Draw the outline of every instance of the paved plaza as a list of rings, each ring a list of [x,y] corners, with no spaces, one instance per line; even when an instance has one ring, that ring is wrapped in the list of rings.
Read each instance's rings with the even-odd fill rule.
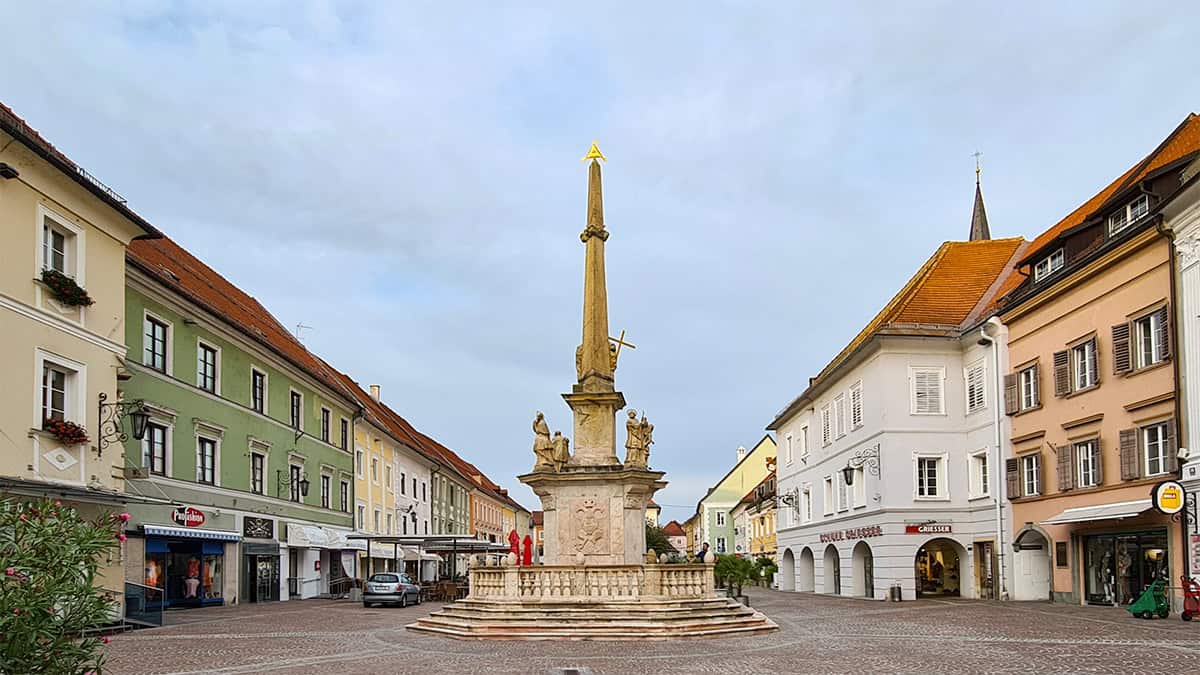
[[[925,600],[895,604],[757,590],[751,593],[753,603],[780,625],[781,630],[770,635],[713,640],[696,639],[655,642],[465,642],[414,634],[402,627],[434,606],[365,609],[357,602],[316,600],[175,612],[168,615],[168,626],[115,637],[109,648],[108,674],[209,673],[487,673],[556,673],[565,668],[602,675],[662,673],[888,673],[1073,672],[1077,673],[1200,672],[1200,623],[1185,624],[1174,615],[1168,620],[1136,620],[1122,610],[1027,603],[1003,604],[961,600]]]

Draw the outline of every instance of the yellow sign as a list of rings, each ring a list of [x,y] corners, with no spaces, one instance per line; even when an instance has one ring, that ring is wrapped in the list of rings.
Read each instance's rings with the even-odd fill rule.
[[[1151,492],[1152,502],[1155,509],[1166,515],[1172,515],[1182,510],[1185,502],[1185,491],[1181,484],[1176,481],[1171,480],[1161,482],[1155,485]]]

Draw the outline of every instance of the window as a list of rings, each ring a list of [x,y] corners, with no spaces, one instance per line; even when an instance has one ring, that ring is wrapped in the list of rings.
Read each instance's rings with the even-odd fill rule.
[[[1149,209],[1148,196],[1143,194],[1139,196],[1109,216],[1108,221],[1109,236],[1113,236],[1148,213]]]
[[[822,425],[822,439],[823,445],[828,445],[831,441],[832,437],[831,414],[831,409],[829,404],[827,404],[822,407],[821,413]]]
[[[1142,368],[1156,364],[1165,360],[1164,348],[1165,342],[1166,325],[1164,319],[1165,313],[1156,312],[1133,321],[1134,355],[1134,368]]]
[[[361,479],[364,477],[363,471],[364,469],[364,454],[362,450],[357,450],[355,464],[357,477]]]
[[[168,359],[168,352],[167,348],[168,330],[167,324],[147,315],[145,319],[143,365],[163,373],[167,373]]]
[[[42,422],[50,420],[63,421],[67,419],[68,411],[68,389],[73,372],[59,365],[44,360],[43,365],[42,390],[41,398],[42,404]]]
[[[200,437],[197,443],[197,473],[196,478],[197,482],[209,484],[215,484],[215,473],[216,441],[211,439]]]
[[[68,243],[70,235],[58,227],[47,217],[43,223],[43,269],[55,271],[74,277],[74,268],[68,266]]]
[[[331,411],[326,408],[321,408],[321,440],[327,443],[330,443],[331,425]]]
[[[1031,496],[1040,495],[1041,489],[1040,454],[1035,453],[1021,457],[1023,492],[1025,496]]]
[[[911,414],[944,414],[943,395],[944,369],[940,368],[926,368],[912,367],[910,371],[910,381],[912,401]]]
[[[427,501],[426,494],[426,485],[425,481],[421,481],[421,502]]]
[[[301,490],[302,470],[301,466],[293,464],[289,466],[290,490],[290,499],[294,502],[300,502],[302,497]]]
[[[385,465],[385,477],[384,484],[386,488],[390,490],[395,490],[394,485],[392,481],[393,474],[391,465]]]
[[[416,477],[412,477],[412,493],[415,499],[415,497],[417,486],[417,481]]]
[[[348,421],[343,418],[340,421],[340,447],[344,450],[348,449],[349,427]]]
[[[823,511],[824,515],[829,515],[833,514],[835,509],[834,494],[834,481],[833,476],[827,476],[824,478],[823,493]]]
[[[394,520],[394,515],[390,512],[386,514],[386,534],[393,534]],[[405,534],[407,534],[407,528],[405,528]]]
[[[401,471],[399,483],[400,492],[403,496],[407,494],[406,489],[406,474]]]
[[[1168,453],[1169,449],[1168,436],[1168,423],[1159,423],[1142,428],[1143,446],[1145,450],[1145,476],[1151,476],[1166,473],[1170,470]]]
[[[808,441],[807,443],[808,435],[808,426],[806,425],[801,427],[799,439],[800,449],[800,458],[801,462],[806,464],[809,456]]]
[[[349,512],[348,503],[350,488],[349,482],[344,480],[340,482],[340,510],[343,512]]]
[[[258,494],[264,494],[264,488],[265,456],[259,453],[251,453],[251,492]]]
[[[1037,363],[1024,369],[1019,372],[1019,408],[1021,411],[1036,408],[1040,405],[1039,380],[1039,369]]]
[[[969,488],[972,497],[980,497],[989,495],[989,471],[988,454],[986,450],[972,454],[970,460],[971,470],[969,478],[970,483]]]
[[[1072,386],[1072,391],[1079,391],[1098,385],[1098,379],[1096,340],[1093,338],[1071,348]]]
[[[407,524],[408,520],[401,514],[400,519],[402,526],[403,534],[408,534],[408,529]]]
[[[379,484],[379,474],[378,469],[379,461],[377,457],[371,457],[370,472],[372,483]]]
[[[200,388],[213,393],[217,393],[217,368],[218,350],[215,348],[201,342],[198,346],[198,375],[197,384]]]
[[[302,412],[303,406],[301,393],[294,391],[290,391],[290,424],[293,429],[302,430]]]
[[[1076,486],[1081,487],[1090,487],[1098,485],[1100,481],[1100,463],[1101,459],[1098,453],[1099,443],[1093,439],[1073,444],[1076,475]]]
[[[916,461],[917,477],[917,498],[939,498],[943,497],[940,481],[942,459],[938,457],[919,456]]]
[[[380,532],[381,518],[381,513],[379,509],[375,509],[373,512],[373,532],[378,533]]]
[[[850,496],[850,505],[854,508],[862,507],[866,505],[865,472],[864,467],[858,467],[854,469],[853,478],[853,484]]]
[[[793,437],[790,433],[785,436],[786,461],[788,465],[792,464],[794,458]]]
[[[805,485],[801,494],[801,514],[802,522],[807,523],[812,521],[812,490],[810,485]]]
[[[717,511],[715,515],[716,523],[716,527],[724,527],[726,524],[726,515],[724,511]]]
[[[968,367],[965,372],[966,390],[966,406],[968,414],[983,410],[986,406],[986,369],[981,361]]]
[[[359,530],[365,530],[365,509],[366,507],[362,505],[358,505],[357,510],[357,521]]]
[[[153,474],[166,476],[166,451],[167,428],[161,425],[153,423],[147,423],[143,443],[143,451],[142,466]]]
[[[835,399],[834,403],[836,432],[838,439],[846,434],[846,402],[845,395],[838,395]]]
[[[839,512],[849,509],[848,487],[845,481],[843,473],[839,470],[836,474],[837,490],[837,509]]]
[[[726,552],[727,545],[725,537],[718,537],[716,540],[716,552],[720,554]]]
[[[330,476],[326,475],[321,475],[321,506],[324,508],[330,508],[331,504],[331,484],[332,480]]]
[[[1062,268],[1065,263],[1064,249],[1058,249],[1037,263],[1034,268],[1034,278],[1035,282],[1040,281]]]
[[[857,382],[851,387],[850,394],[850,406],[851,428],[857,429],[863,425],[863,413],[862,382]]]
[[[266,375],[256,369],[252,369],[251,374],[251,405],[252,409],[259,413],[265,413],[265,407]]]

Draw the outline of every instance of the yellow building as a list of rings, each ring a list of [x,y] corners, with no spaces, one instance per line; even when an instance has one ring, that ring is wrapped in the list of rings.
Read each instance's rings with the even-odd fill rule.
[[[89,518],[107,511],[120,511],[125,503],[145,500],[122,494],[126,464],[117,426],[102,427],[101,402],[106,400],[105,419],[118,410],[119,382],[127,374],[121,362],[125,356],[125,250],[132,238],[161,236],[157,230],[127,207],[124,200],[78,167],[5,106],[0,103],[0,231],[5,235],[0,251],[0,365],[0,433],[6,441],[0,457],[0,489],[4,494],[34,497],[52,496],[73,505]],[[123,552],[102,568],[98,584],[110,590],[118,604],[124,599]],[[45,429],[49,420],[82,426],[89,440],[82,443],[63,442]],[[90,304],[71,294],[71,286],[85,291]],[[124,420],[124,430],[133,431],[129,420]]]

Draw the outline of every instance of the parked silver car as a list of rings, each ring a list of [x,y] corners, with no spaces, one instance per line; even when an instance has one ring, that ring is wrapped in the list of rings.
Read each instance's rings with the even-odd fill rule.
[[[421,604],[420,589],[407,575],[398,573],[380,573],[372,576],[366,581],[363,596],[363,607],[369,607],[373,604],[397,604],[405,608],[409,603],[416,604]]]

